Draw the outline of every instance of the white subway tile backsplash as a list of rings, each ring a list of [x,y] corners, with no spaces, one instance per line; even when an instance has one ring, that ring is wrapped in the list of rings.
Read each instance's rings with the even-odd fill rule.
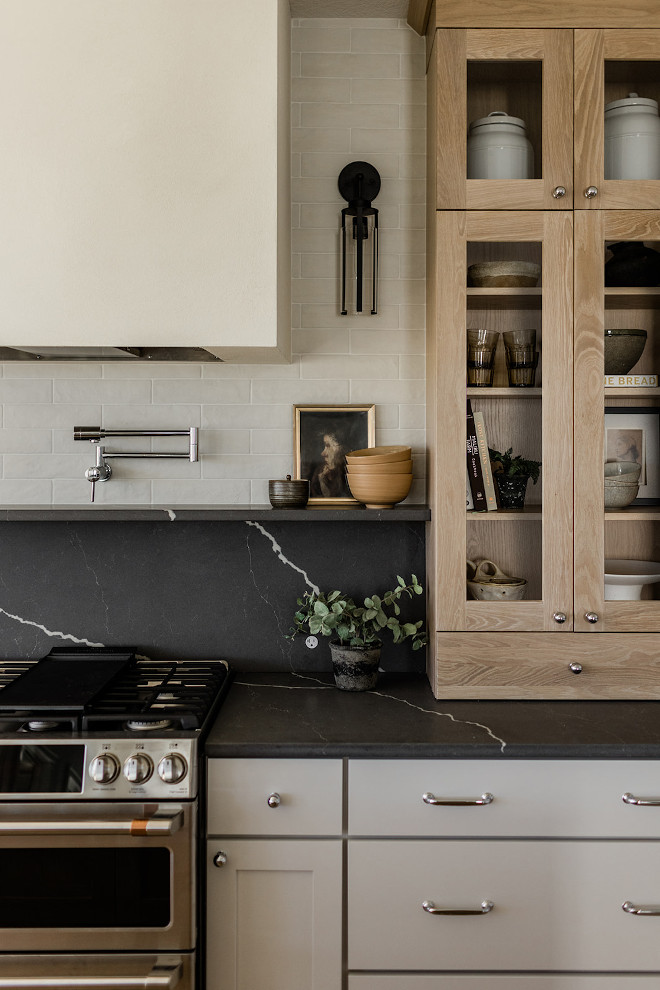
[[[377,443],[411,443],[415,450],[415,481],[408,501],[424,501],[424,439],[425,43],[401,20],[393,18],[297,18],[292,24],[292,213],[292,363],[284,365],[246,365],[198,362],[8,362],[0,366],[0,504],[85,504],[91,493],[83,472],[94,460],[93,445],[73,442],[73,426],[90,424],[120,429],[182,429],[199,426],[201,460],[194,465],[184,459],[115,460],[111,482],[96,487],[96,499],[101,505],[268,504],[268,479],[284,477],[293,470],[293,404],[376,403]],[[382,187],[373,205],[379,209],[381,288],[379,314],[341,317],[338,308],[338,254],[340,211],[345,204],[336,185],[342,167],[353,160],[369,160],[381,174]],[[186,438],[108,438],[108,449],[178,451],[186,447]]]
[[[53,496],[53,482],[46,480],[10,480],[0,479],[0,503],[3,507],[26,504],[50,504]],[[89,499],[89,491],[86,495]],[[85,483],[89,489],[89,484]]]
[[[5,404],[21,402],[30,403],[44,403],[51,402],[53,397],[53,380],[41,379],[34,380],[28,379],[18,379],[10,380],[3,378],[0,382],[0,402]]]
[[[369,78],[387,78],[398,77],[402,74],[401,69],[401,60],[399,55],[381,54],[361,54],[307,53],[303,53],[301,57],[301,75],[310,77]]]
[[[81,402],[93,403],[94,402],[114,404],[145,404],[151,402],[152,392],[152,384],[151,379],[128,381],[110,380],[71,380],[65,379],[53,381],[53,401],[57,404],[62,403],[69,404]]]
[[[250,379],[211,380],[206,378],[195,382],[178,380],[168,381],[164,380],[153,383],[153,404],[171,404],[175,406],[182,404],[192,404],[196,402],[206,404],[243,404],[250,401]],[[176,408],[172,412],[178,416]]]
[[[301,108],[301,127],[320,127],[324,128],[361,127],[367,119],[372,127],[393,129],[399,127],[399,106],[385,103],[379,103],[371,105],[359,104],[333,103],[324,104],[302,103]]]
[[[349,52],[351,48],[351,32],[350,27],[346,26],[337,27],[336,24],[331,26],[316,26],[312,21],[308,20],[303,25],[292,29],[291,41],[292,49],[301,52],[329,53],[334,52]]]
[[[0,453],[16,453],[35,454],[50,453],[53,449],[53,431],[46,429],[0,429]]]
[[[303,355],[301,361],[302,379],[316,379],[325,380],[328,376],[335,379],[348,378],[351,382],[357,379],[399,379],[399,359],[395,356],[382,356],[378,354],[360,356],[351,355],[343,356],[313,355]]]

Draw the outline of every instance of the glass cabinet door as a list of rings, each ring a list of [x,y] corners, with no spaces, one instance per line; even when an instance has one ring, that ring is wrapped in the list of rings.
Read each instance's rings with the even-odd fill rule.
[[[660,391],[657,385],[660,361],[660,214],[652,212],[602,211],[575,214],[576,261],[575,296],[576,317],[575,346],[575,630],[582,633],[627,632],[651,633],[660,631],[660,426]]]
[[[641,30],[602,29],[575,31],[575,209],[660,209],[660,122],[654,104],[660,103],[660,30]]]
[[[497,630],[566,632],[572,629],[572,430],[572,213],[520,212],[437,214],[437,312],[429,315],[430,336],[427,360],[435,363],[436,394],[428,396],[430,444],[436,455],[431,472],[437,524],[435,544],[429,551],[437,577],[436,622],[437,630]],[[466,395],[468,330],[492,331],[496,340],[492,385],[467,385],[467,396],[475,413],[482,413],[488,448],[542,462],[538,483],[528,482],[524,508],[504,508],[499,488],[496,510],[472,511],[462,499],[466,468]],[[502,573],[525,580],[524,596],[475,598],[466,578],[467,561],[477,562],[491,560]],[[516,330],[533,330],[538,358],[535,379],[522,386],[511,384],[505,358],[504,333]],[[523,262],[537,266],[538,285],[474,285],[474,264]]]
[[[539,210],[571,209],[573,200],[572,167],[572,128],[573,32],[569,30],[491,30],[440,29],[436,31],[429,71],[429,113],[436,115],[428,130],[437,133],[434,180],[437,209],[490,209]],[[520,147],[526,145],[529,159],[522,165]]]

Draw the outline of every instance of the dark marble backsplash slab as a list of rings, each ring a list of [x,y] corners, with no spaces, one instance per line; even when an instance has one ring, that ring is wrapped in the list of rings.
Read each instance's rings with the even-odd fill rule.
[[[317,649],[309,650],[302,635],[288,641],[297,598],[315,586],[324,592],[337,588],[356,598],[394,588],[399,573],[407,580],[413,572],[425,584],[424,522],[287,522],[250,520],[231,522],[76,522],[7,522],[0,524],[0,660],[42,658],[53,646],[80,645],[130,646],[143,655],[158,659],[228,659],[237,670],[329,671],[328,641],[320,637]],[[385,671],[424,671],[425,650],[413,652],[408,642],[396,647],[386,639],[381,660]],[[425,617],[425,595],[401,606],[403,616],[413,621]]]

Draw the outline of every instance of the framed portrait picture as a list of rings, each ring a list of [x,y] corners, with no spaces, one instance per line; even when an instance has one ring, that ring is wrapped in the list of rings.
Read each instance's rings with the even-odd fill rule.
[[[660,505],[660,407],[606,407],[605,412],[605,461],[632,461],[641,465],[638,497],[634,500],[633,505]]]
[[[357,500],[352,497],[346,478],[346,452],[375,445],[375,405],[294,405],[294,468],[296,477],[310,480],[310,505],[357,505]]]

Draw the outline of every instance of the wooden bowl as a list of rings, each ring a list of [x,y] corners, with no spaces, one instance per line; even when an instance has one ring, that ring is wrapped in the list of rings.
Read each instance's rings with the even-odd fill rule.
[[[394,446],[384,446],[360,449],[352,451],[346,454],[346,459],[349,465],[353,464],[360,461],[367,460],[371,463],[385,463],[402,460],[407,460],[411,458],[411,447],[403,445],[396,445]]]
[[[478,287],[531,287],[537,285],[541,270],[539,265],[531,262],[519,261],[494,261],[470,265],[467,270],[468,285]]]
[[[362,477],[385,476],[412,473],[412,459],[388,462],[384,463],[377,461],[375,463],[370,459],[365,458],[350,463],[347,470],[349,476]]]
[[[413,478],[412,473],[393,477],[379,476],[367,479],[362,478],[358,479],[349,476],[348,483],[352,494],[358,501],[362,502],[369,508],[386,508],[390,507],[406,498],[410,490]]]

